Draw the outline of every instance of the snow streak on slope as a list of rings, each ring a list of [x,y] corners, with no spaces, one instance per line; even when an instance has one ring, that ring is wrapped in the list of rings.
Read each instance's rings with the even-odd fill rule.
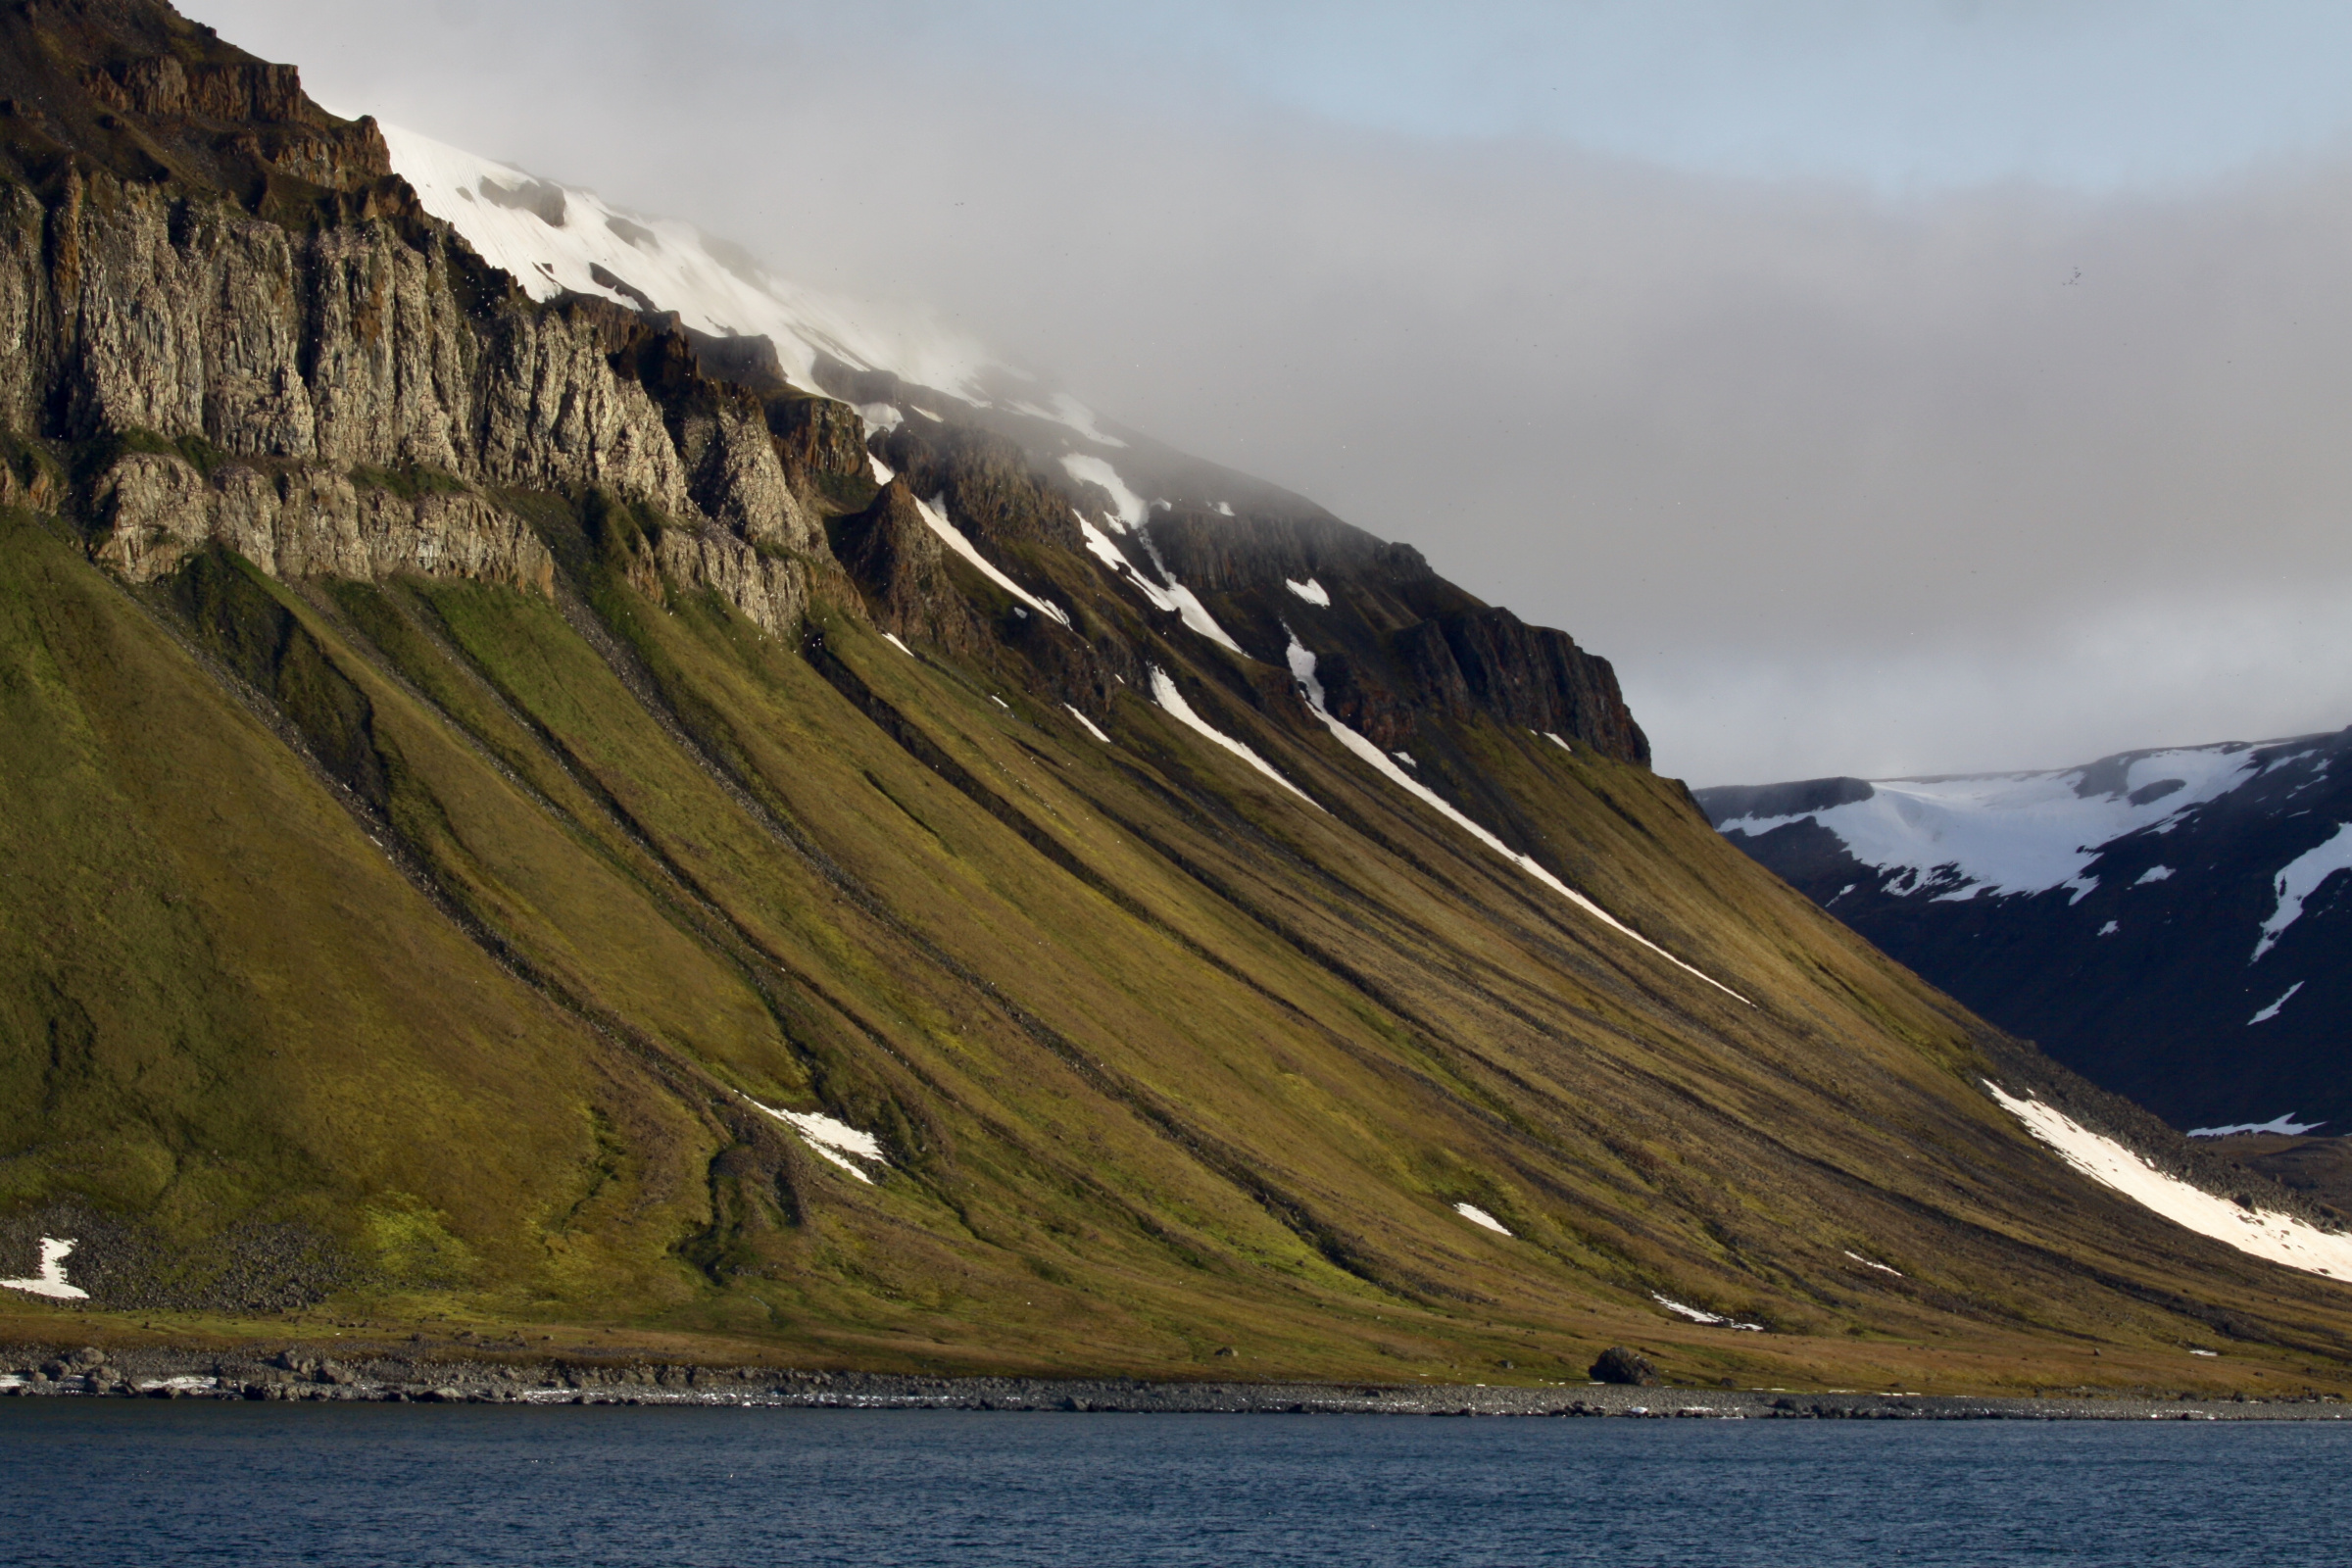
[[[2257,771],[2247,747],[2236,745],[2152,753],[2131,759],[2086,793],[2086,768],[2017,774],[1871,781],[1871,797],[1823,809],[1778,816],[1726,819],[1717,827],[1756,837],[1807,817],[1836,833],[1858,860],[1881,868],[1909,870],[1908,883],[1889,884],[1890,893],[1930,892],[1945,900],[2071,887],[2079,898],[2097,884],[2082,875],[2102,845],[2226,793]]]
[[[786,374],[803,388],[816,389],[812,368],[820,352],[861,368],[880,369],[980,404],[988,372],[1004,368],[973,340],[909,315],[836,300],[787,282],[713,243],[688,223],[623,214],[588,191],[546,182],[518,170],[386,123],[381,126],[396,172],[409,181],[429,213],[455,226],[484,259],[514,275],[535,300],[570,290],[637,308],[676,311],[689,327],[717,335],[762,335],[771,339]]]
[[[1110,570],[1139,591],[1156,610],[1171,613],[1179,612],[1178,603],[1152,583],[1127,558],[1114,542],[1082,514],[1073,508],[1087,549]]]
[[[1182,723],[1244,760],[1277,784],[1318,809],[1323,808],[1243,742],[1216,729],[1199,715],[1165,670],[1155,664],[1149,666],[1153,698],[1161,708]]]
[[[2278,1015],[2285,1005],[2307,983],[2299,980],[2289,986],[2287,990],[2275,1001],[2255,1013],[2249,1020],[2249,1027],[2266,1022]]]
[[[1996,1102],[2076,1169],[2178,1224],[2248,1253],[2305,1271],[2352,1280],[2352,1236],[2327,1232],[2286,1213],[2243,1207],[2156,1169],[2149,1161],[2117,1141],[2089,1131],[2055,1109],[2030,1099],[2011,1097],[1987,1080],[1984,1085]]]
[[[2305,902],[2334,871],[2352,869],[2352,823],[2340,824],[2329,838],[2281,868],[2275,880],[2276,908],[2264,925],[2250,962],[2259,960],[2302,914]]]
[[[1111,497],[1115,511],[1115,522],[1123,530],[1141,528],[1148,521],[1149,509],[1145,501],[1127,486],[1116,470],[1106,460],[1092,455],[1066,454],[1059,461],[1073,479],[1098,486]]]
[[[1672,1313],[1702,1324],[1727,1327],[1743,1332],[1765,1332],[1763,1325],[1739,1321],[1723,1315],[1705,1311],[1653,1292],[1652,1299]]]
[[[926,524],[943,542],[991,580],[1022,603],[1066,628],[1070,624],[1068,614],[1059,606],[1029,593],[985,558],[965,535],[951,523],[946,514],[945,493],[929,502],[916,499],[915,504]]]
[[[1421,782],[1411,777],[1375,744],[1327,711],[1323,705],[1323,691],[1315,675],[1316,659],[1291,632],[1285,656],[1311,713],[1349,751],[1370,764],[1387,779],[1421,800],[1489,848],[1589,914],[1715,988],[1751,1006],[1747,999],[1626,926],[1588,898],[1567,886],[1537,860],[1515,851]]]

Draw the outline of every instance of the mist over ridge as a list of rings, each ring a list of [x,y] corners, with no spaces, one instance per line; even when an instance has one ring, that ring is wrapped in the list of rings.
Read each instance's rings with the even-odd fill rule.
[[[2335,519],[2348,475],[2334,427],[2344,400],[2346,179],[2329,127],[2201,143],[2236,161],[2119,185],[1733,177],[1572,146],[1529,120],[1438,135],[1262,91],[1179,38],[1150,75],[1082,69],[1110,46],[950,24],[924,7],[894,8],[862,31],[801,12],[694,7],[656,25],[621,9],[442,8],[403,36],[356,7],[220,4],[203,15],[304,70],[321,95],[739,240],[787,275],[844,293],[919,303],[1126,423],[1309,495],[1367,529],[1417,544],[1449,576],[1613,658],[1666,770],[1701,782],[2060,765],[2108,751],[2332,729],[2348,715],[2339,650],[2352,626],[2352,560]],[[2189,120],[2225,121],[2226,80]],[[2113,19],[2095,6],[2069,11],[2078,33]],[[2080,130],[2052,122],[2058,165]]]

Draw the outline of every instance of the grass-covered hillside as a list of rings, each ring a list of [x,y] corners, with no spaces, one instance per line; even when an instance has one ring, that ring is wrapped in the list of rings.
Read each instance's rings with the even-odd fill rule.
[[[1685,1379],[1936,1388],[2243,1376],[2331,1380],[2344,1318],[2335,1288],[2240,1259],[2076,1182],[1982,1096],[1971,1023],[1719,841],[1670,780],[1483,721],[1458,741],[1543,825],[1544,859],[1617,915],[1753,1002],[1749,1006],[1592,919],[1342,749],[1227,704],[1215,715],[1318,804],[1303,802],[1137,696],[1111,704],[1102,739],[984,665],[902,652],[846,612],[818,615],[804,648],[764,635],[704,595],[645,595],[546,497],[518,499],[575,568],[554,595],[422,579],[283,585],[220,550],[138,591],[90,564],[69,525],[20,511],[0,540],[0,934],[8,1235],[74,1234],[93,1307],[14,1304],[17,1333],[284,1334],[286,1322],[626,1341],[872,1367],[1316,1375],[1351,1379],[1565,1377],[1609,1342],[1639,1342]],[[835,1161],[757,1105],[825,1113],[877,1139],[882,1155]],[[1678,1323],[1656,1295],[1768,1328],[1766,1333]],[[2183,1352],[2235,1333],[2228,1367]]]

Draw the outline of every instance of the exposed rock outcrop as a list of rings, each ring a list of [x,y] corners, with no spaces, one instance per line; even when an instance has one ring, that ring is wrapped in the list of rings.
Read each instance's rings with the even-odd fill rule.
[[[914,494],[904,479],[893,479],[864,512],[835,523],[835,550],[851,577],[861,588],[876,625],[903,638],[923,640],[958,654],[976,648],[985,632],[979,617],[948,579],[947,549],[918,512]]]
[[[228,462],[207,476],[177,455],[133,450],[120,456],[95,483],[91,508],[104,528],[94,553],[131,580],[143,582],[172,571],[210,542],[221,543],[283,579],[321,576],[379,578],[399,573],[474,578],[544,594],[552,589],[554,563],[548,548],[518,519],[465,489],[371,481],[318,467],[290,466],[269,469]]]

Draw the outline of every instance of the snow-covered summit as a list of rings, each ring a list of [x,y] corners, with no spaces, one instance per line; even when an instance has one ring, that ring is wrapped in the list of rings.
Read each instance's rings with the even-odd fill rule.
[[[1700,795],[1719,830],[1754,838],[1807,817],[1839,837],[1858,861],[1909,875],[1888,891],[1948,900],[2071,888],[2079,899],[2094,885],[2084,874],[2104,845],[2221,796],[2262,769],[2245,742],[2126,754],[2080,767],[2033,772],[1854,781],[1826,808],[1806,801],[1777,798],[1773,787],[1750,791],[1706,791]]]
[[[637,308],[677,312],[685,324],[704,333],[768,337],[788,377],[813,389],[816,358],[826,354],[856,368],[888,370],[909,381],[984,405],[993,382],[1018,377],[976,341],[913,313],[841,300],[782,279],[733,248],[679,220],[624,212],[583,188],[560,184],[397,126],[382,124],[395,171],[409,181],[429,213],[455,226],[484,259],[514,275],[536,300],[570,291]],[[1092,429],[1093,415],[1065,398],[1070,416]]]
[[[2352,1135],[2352,1062],[2340,1046],[2352,1014],[2352,730],[2283,740],[2128,752],[2073,768],[2027,773],[1878,780],[1839,778],[1698,790],[1699,803],[1729,839],[1884,950],[1995,1023],[2034,1040],[2068,1065],[2186,1129],[2291,1136],[2287,1126]]]

